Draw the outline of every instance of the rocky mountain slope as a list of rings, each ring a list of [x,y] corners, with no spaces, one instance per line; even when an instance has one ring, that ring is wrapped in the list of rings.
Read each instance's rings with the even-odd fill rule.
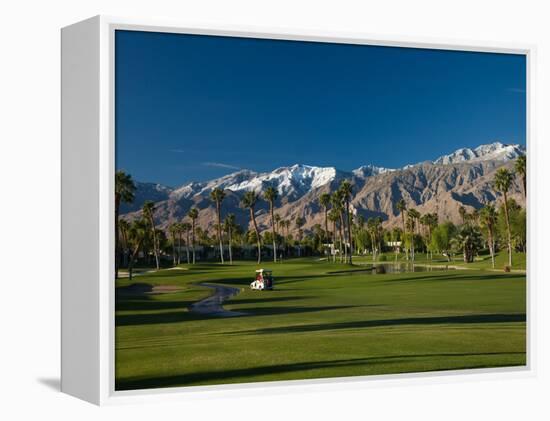
[[[274,186],[280,192],[275,211],[284,219],[292,219],[302,215],[306,221],[303,229],[310,230],[315,223],[323,223],[323,215],[317,200],[321,193],[334,191],[343,179],[349,179],[354,186],[353,213],[366,216],[381,216],[389,227],[401,222],[395,205],[402,197],[409,207],[414,207],[421,213],[436,212],[441,220],[448,219],[457,223],[461,220],[457,209],[463,205],[469,210],[477,209],[497,198],[497,194],[492,183],[494,172],[503,165],[512,169],[514,160],[525,153],[525,147],[518,145],[506,145],[497,142],[472,149],[464,148],[431,161],[406,166],[400,169],[390,169],[367,165],[350,172],[344,172],[332,167],[318,167],[298,164],[265,173],[242,170],[208,182],[190,183],[175,189],[149,183],[141,183],[137,185],[136,199],[133,204],[124,208],[122,213],[131,219],[139,216],[139,210],[144,200],[152,200],[156,202],[155,218],[161,227],[166,228],[170,223],[183,220],[191,207],[196,207],[199,211],[198,225],[209,230],[216,222],[215,209],[208,195],[216,187],[225,189],[226,197],[222,204],[222,214],[234,213],[239,224],[248,227],[248,212],[240,207],[240,200],[244,192],[251,190],[259,193],[268,186]],[[257,220],[261,230],[269,227],[268,204],[263,200],[259,200],[256,211]],[[510,195],[523,205],[523,196],[518,179],[512,186]]]

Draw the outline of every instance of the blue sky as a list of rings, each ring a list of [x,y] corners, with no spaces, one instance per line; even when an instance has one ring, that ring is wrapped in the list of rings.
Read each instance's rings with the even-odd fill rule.
[[[342,170],[351,170],[366,164],[395,167],[434,158],[462,147],[471,147],[495,141],[525,144],[526,73],[524,56],[514,55],[251,39],[124,31],[116,31],[116,168],[128,171],[136,180],[158,182],[172,186],[219,177],[242,168],[264,171],[296,163],[336,167]]]

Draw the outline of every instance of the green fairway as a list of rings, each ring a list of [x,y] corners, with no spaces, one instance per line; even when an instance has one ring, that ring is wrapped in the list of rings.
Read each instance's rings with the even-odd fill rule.
[[[145,274],[130,280],[117,280],[116,319],[116,390],[347,376],[526,365],[526,279],[523,273],[507,273],[484,270],[457,270],[375,275],[356,266],[327,263],[313,258],[258,265],[240,262],[234,265],[200,264]],[[204,281],[241,288],[241,292],[223,305],[226,309],[247,313],[243,316],[226,318],[198,315],[187,310],[190,304],[211,294],[212,290],[195,284]],[[257,267],[272,269],[275,280],[275,291],[252,291],[248,288]]]

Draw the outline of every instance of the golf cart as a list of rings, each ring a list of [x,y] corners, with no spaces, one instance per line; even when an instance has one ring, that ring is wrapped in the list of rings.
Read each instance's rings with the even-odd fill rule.
[[[256,290],[273,290],[273,283],[272,270],[260,269],[256,271],[256,279],[250,285],[251,289]]]

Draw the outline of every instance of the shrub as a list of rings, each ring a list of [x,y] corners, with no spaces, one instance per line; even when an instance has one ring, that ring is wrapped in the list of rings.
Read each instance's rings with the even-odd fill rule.
[[[382,262],[388,261],[387,260],[387,256],[385,255],[381,255],[378,260]]]
[[[381,265],[376,265],[375,268],[376,274],[385,274],[386,272],[385,266]]]

